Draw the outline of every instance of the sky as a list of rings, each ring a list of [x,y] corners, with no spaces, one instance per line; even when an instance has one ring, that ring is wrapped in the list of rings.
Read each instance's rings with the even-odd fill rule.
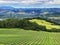
[[[9,6],[11,6],[17,8],[21,8],[19,7],[24,8],[60,8],[60,0],[0,0],[0,6],[6,6],[4,5]]]

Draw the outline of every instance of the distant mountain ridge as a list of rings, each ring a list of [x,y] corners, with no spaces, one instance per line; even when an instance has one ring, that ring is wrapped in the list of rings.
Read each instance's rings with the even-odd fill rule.
[[[20,11],[30,12],[34,11],[38,13],[45,12],[51,12],[60,13],[60,8],[16,8],[9,6],[0,6],[0,10],[6,10],[19,12]]]
[[[24,18],[28,18],[39,17],[43,18],[54,21],[55,19],[55,21],[58,20],[60,24],[60,8],[16,8],[9,6],[0,6],[0,19],[13,18],[19,18],[17,19]],[[58,17],[59,17],[59,18],[58,19]]]

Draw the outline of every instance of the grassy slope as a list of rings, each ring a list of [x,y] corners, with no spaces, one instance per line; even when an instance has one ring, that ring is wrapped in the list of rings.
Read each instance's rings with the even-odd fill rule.
[[[30,31],[19,29],[0,29],[0,45],[60,45],[60,33],[46,32],[42,31],[36,32],[38,31],[34,31],[28,30]]]
[[[34,22],[35,22],[39,25],[47,26],[45,27],[48,29],[52,29],[53,28],[60,29],[60,26],[56,25],[51,25],[53,24],[44,20],[37,19],[33,19],[29,21]]]

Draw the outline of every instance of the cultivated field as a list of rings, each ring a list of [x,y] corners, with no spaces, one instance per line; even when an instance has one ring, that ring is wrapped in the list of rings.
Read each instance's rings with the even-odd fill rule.
[[[15,28],[16,29],[0,29],[0,45],[60,45],[60,33],[58,32],[50,32],[38,31],[34,31],[30,30],[26,31],[28,30],[19,29]]]
[[[53,23],[48,22],[44,20],[38,19],[33,19],[29,21],[31,22],[35,22],[39,25],[46,26],[46,29],[54,29],[52,28],[60,29],[60,24],[59,26],[57,25],[53,25]]]

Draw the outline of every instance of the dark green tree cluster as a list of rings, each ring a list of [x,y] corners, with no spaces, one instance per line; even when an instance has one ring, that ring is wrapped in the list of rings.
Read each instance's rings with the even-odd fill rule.
[[[30,22],[29,20],[25,19],[20,20],[18,19],[6,19],[8,20],[4,20],[0,21],[0,28],[19,28],[27,30],[38,30],[36,31],[42,30],[46,30],[45,26],[38,25],[38,24],[34,22]]]

